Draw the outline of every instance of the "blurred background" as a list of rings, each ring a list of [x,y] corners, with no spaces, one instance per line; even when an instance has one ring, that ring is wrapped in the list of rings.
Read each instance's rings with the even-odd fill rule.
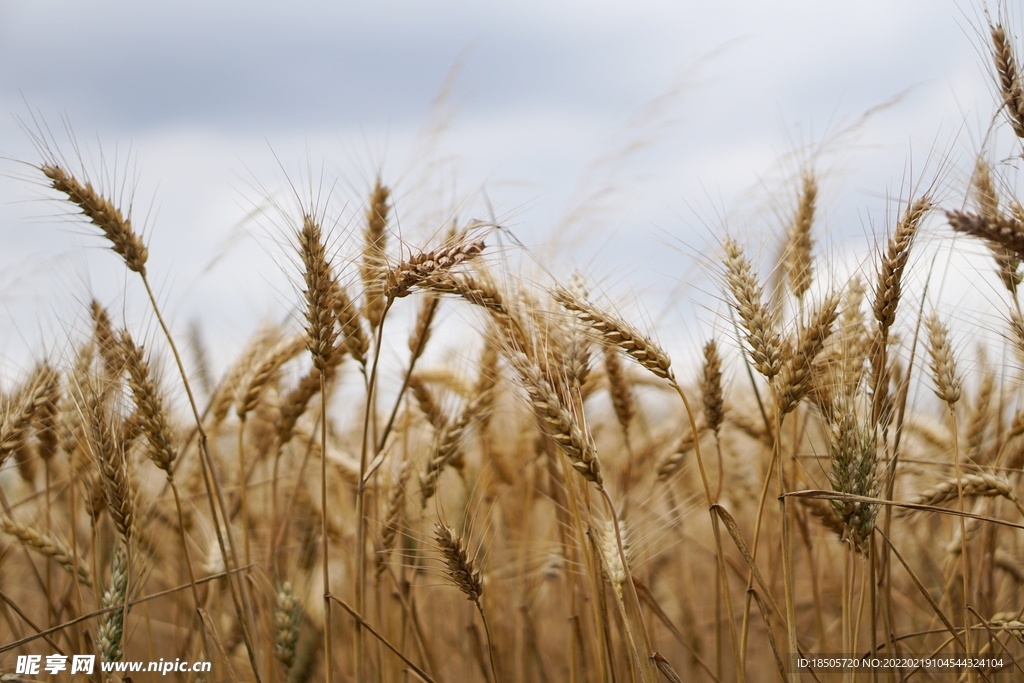
[[[1011,185],[1020,144],[1008,134],[997,110],[982,6],[949,0],[823,2],[517,2],[197,2],[157,3],[0,0],[0,347],[6,377],[63,348],[69,332],[85,328],[86,302],[94,295],[144,338],[154,336],[140,286],[89,226],[72,219],[32,166],[54,153],[128,206],[150,249],[149,270],[166,313],[182,336],[198,324],[216,369],[221,369],[262,321],[295,319],[299,276],[291,233],[303,207],[318,206],[328,218],[344,278],[358,275],[342,258],[358,252],[363,205],[377,175],[395,191],[392,232],[414,248],[432,243],[454,220],[493,219],[508,229],[502,244],[520,240],[529,250],[506,265],[515,275],[545,282],[550,273],[564,282],[579,268],[597,298],[656,334],[675,354],[692,355],[715,329],[727,330],[718,293],[718,242],[727,231],[743,237],[767,275],[794,209],[802,171],[814,168],[820,187],[816,250],[822,274],[873,273],[876,249],[910,195],[929,189],[942,204],[960,206],[976,155],[984,153]],[[967,254],[937,267],[950,315],[984,329],[1002,329],[1000,291],[981,244],[953,240],[937,215],[914,260],[916,272],[929,272],[931,254],[951,250]],[[1021,23],[1011,16],[1007,26],[1018,37]]]

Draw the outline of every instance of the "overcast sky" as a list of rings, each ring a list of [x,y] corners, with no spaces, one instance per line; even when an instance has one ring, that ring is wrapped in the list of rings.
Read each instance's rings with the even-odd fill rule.
[[[139,289],[89,228],[66,220],[29,165],[42,160],[29,135],[48,128],[61,155],[75,158],[69,127],[93,176],[115,191],[134,188],[134,217],[149,241],[151,275],[178,330],[196,318],[228,354],[261,319],[283,317],[295,300],[293,260],[285,218],[262,211],[273,204],[295,215],[289,180],[308,198],[311,186],[330,189],[341,251],[376,172],[395,188],[398,229],[411,244],[424,244],[453,214],[464,220],[495,216],[563,277],[579,266],[603,294],[643,324],[676,325],[709,320],[707,275],[724,225],[770,255],[772,235],[795,202],[798,171],[812,161],[820,177],[819,254],[834,263],[865,252],[914,184],[939,179],[941,199],[957,203],[996,107],[978,4],[945,0],[833,2],[390,2],[0,2],[0,354],[16,359],[41,336],[54,344],[75,321],[91,291],[109,306],[134,311]],[[988,146],[1002,159],[1014,142],[1003,134]],[[693,346],[707,333],[687,328],[678,344]]]

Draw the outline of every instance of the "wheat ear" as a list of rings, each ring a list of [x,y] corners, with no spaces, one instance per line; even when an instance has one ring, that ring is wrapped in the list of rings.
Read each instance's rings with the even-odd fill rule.
[[[838,316],[838,306],[841,298],[836,294],[830,294],[821,305],[813,317],[810,325],[799,330],[791,352],[782,365],[777,381],[780,412],[784,415],[792,411],[811,389],[812,369],[814,360],[824,347],[825,343],[833,331],[833,325]]]
[[[474,603],[482,619],[487,636],[490,662],[493,680],[499,680],[493,652],[493,644],[488,623],[481,602],[484,586],[474,558],[469,555],[467,541],[451,527],[441,524],[435,524],[435,543],[445,563],[447,578]]]
[[[274,654],[283,667],[286,673],[290,671],[295,663],[297,645],[304,615],[303,607],[290,582],[285,581],[275,595],[274,624]]]
[[[485,244],[483,240],[460,242],[430,251],[416,254],[401,263],[388,274],[387,284],[384,294],[387,299],[395,299],[407,296],[414,287],[424,286],[430,278],[449,271],[461,263],[474,259],[484,250]]]
[[[72,575],[76,575],[74,553],[64,540],[20,523],[4,514],[0,514],[0,530],[18,539],[24,546],[32,548],[51,559]],[[80,581],[88,587],[92,587],[92,576],[85,565],[79,564],[77,571],[77,575]]]
[[[307,213],[303,218],[303,225],[299,235],[299,250],[304,267],[307,331],[306,343],[312,357],[314,368],[318,371],[321,397],[321,512],[322,570],[324,610],[324,636],[325,676],[327,683],[333,680],[332,651],[332,633],[329,570],[329,552],[327,482],[325,376],[336,353],[335,345],[337,340],[336,317],[333,307],[338,291],[327,256],[320,224]]]
[[[89,220],[103,231],[113,250],[123,258],[128,268],[133,271],[145,276],[148,251],[141,239],[134,231],[130,220],[105,197],[98,193],[88,181],[83,185],[72,175],[56,164],[44,164],[40,169],[51,181],[51,186],[56,190],[65,194],[71,202],[77,205]]]
[[[1012,502],[1020,508],[1020,502],[1015,492],[1013,484],[1005,477],[990,473],[978,473],[976,474],[963,474],[959,483],[959,487],[964,497],[1002,497]],[[911,502],[917,505],[940,506],[958,499],[960,492],[956,478],[940,483],[914,496]],[[912,514],[916,510],[908,509],[903,514],[907,515]]]
[[[389,188],[382,186],[378,179],[370,198],[370,204],[366,214],[365,242],[361,267],[364,297],[363,314],[372,330],[376,330],[382,320],[385,307],[384,290],[386,261],[385,254],[387,219],[389,209],[388,202],[390,195]]]
[[[788,234],[783,263],[791,293],[800,301],[810,288],[813,277],[813,260],[812,255],[813,245],[812,232],[818,189],[815,175],[810,170],[803,175],[801,192],[796,213]]]
[[[954,231],[963,233],[984,239],[997,246],[1007,250],[1018,259],[1024,259],[1024,224],[1014,216],[1000,214],[992,215],[983,215],[956,210],[958,211],[946,211],[946,217]]]
[[[724,243],[726,274],[726,283],[733,299],[732,304],[742,323],[753,367],[770,382],[781,369],[782,363],[781,342],[775,327],[774,315],[763,300],[763,289],[754,274],[752,266],[745,256],[738,242],[728,237]]]
[[[1024,138],[1024,96],[1022,92],[1020,79],[1012,46],[1001,24],[990,26],[990,31],[993,47],[993,57],[1004,108],[1012,128],[1019,138]]]

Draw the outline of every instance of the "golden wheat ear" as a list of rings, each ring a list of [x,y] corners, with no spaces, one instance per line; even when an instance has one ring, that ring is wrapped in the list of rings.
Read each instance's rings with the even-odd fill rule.
[[[82,183],[63,168],[55,164],[45,164],[39,168],[45,176],[50,179],[52,188],[65,194],[70,202],[78,206],[84,216],[103,231],[113,250],[123,258],[128,268],[133,271],[145,276],[148,251],[138,234],[134,232],[130,218],[126,218],[118,208],[108,199],[95,190],[89,182]]]
[[[338,332],[335,324],[336,318],[333,306],[338,298],[337,287],[327,255],[325,243],[320,225],[313,217],[307,214],[303,218],[303,224],[299,236],[299,249],[304,268],[307,332],[306,343],[312,357],[314,367],[322,373],[326,371],[334,354]]]
[[[783,264],[787,281],[791,292],[797,300],[802,300],[812,284],[814,267],[812,254],[813,248],[812,231],[816,208],[818,188],[814,172],[808,171],[803,176],[802,189],[793,223],[788,233],[786,246],[784,251]]]
[[[1024,97],[1013,48],[1006,34],[1004,27],[1000,24],[990,25],[990,34],[992,41],[992,52],[999,87],[1003,102],[1002,107],[1006,112],[1011,127],[1018,138],[1024,138]]]
[[[774,312],[763,302],[763,289],[754,274],[752,265],[745,256],[739,243],[728,237],[724,243],[726,274],[726,283],[733,300],[732,305],[739,317],[744,331],[753,367],[770,382],[778,374],[782,367],[782,345],[776,326]]]

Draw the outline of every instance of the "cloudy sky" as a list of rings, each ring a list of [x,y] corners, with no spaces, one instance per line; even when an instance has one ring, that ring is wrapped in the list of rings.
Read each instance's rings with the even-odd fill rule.
[[[87,227],[67,220],[30,165],[42,158],[32,139],[45,136],[52,151],[83,163],[94,179],[133,202],[133,218],[146,231],[153,279],[177,330],[198,319],[226,355],[263,319],[281,319],[296,298],[288,220],[310,196],[329,197],[340,252],[357,224],[362,201],[378,171],[395,189],[398,232],[411,244],[424,244],[451,219],[498,218],[560,277],[578,266],[610,301],[642,323],[679,326],[682,346],[695,346],[705,332],[690,329],[688,321],[714,324],[711,281],[716,243],[724,230],[750,237],[752,248],[768,260],[780,224],[795,201],[798,173],[811,163],[820,176],[819,254],[833,263],[863,258],[914,185],[936,183],[941,200],[957,203],[975,154],[985,146],[995,162],[1009,155],[1013,141],[1001,131],[988,140],[995,107],[978,3],[935,0],[837,2],[463,2],[93,2],[0,0],[0,349],[10,363],[43,338],[52,344],[74,325],[90,293],[133,318],[139,289]]]

